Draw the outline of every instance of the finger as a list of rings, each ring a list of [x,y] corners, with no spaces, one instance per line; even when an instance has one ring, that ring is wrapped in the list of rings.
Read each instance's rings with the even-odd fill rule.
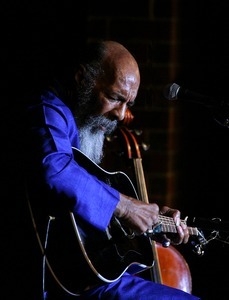
[[[177,229],[178,234],[180,238],[180,243],[184,242],[182,243],[186,244],[188,242],[189,238],[189,234],[188,227],[186,226],[178,226]]]

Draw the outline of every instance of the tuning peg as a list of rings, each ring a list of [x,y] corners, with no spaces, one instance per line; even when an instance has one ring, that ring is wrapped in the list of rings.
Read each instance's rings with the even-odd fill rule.
[[[134,133],[138,136],[139,136],[144,132],[142,130],[138,129],[134,129]]]
[[[204,255],[204,251],[201,245],[200,244],[196,244],[198,245],[195,245],[193,252],[197,254],[199,256],[203,256]]]
[[[147,151],[150,147],[150,145],[145,143],[141,143],[141,146],[144,151]]]

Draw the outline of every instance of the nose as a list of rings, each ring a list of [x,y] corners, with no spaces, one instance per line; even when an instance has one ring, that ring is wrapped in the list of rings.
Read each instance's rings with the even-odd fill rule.
[[[113,110],[113,114],[118,121],[122,121],[124,119],[127,107],[125,103],[122,103]]]

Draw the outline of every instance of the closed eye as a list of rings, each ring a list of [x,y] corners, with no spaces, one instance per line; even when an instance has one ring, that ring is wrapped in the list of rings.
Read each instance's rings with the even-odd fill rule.
[[[108,97],[107,95],[107,99],[110,103],[111,102],[115,103],[113,102],[119,103],[117,102],[123,103],[127,103],[125,104],[129,107],[132,107],[135,103],[134,101],[130,101],[126,102],[128,101],[124,98],[119,96],[114,95],[113,98],[110,94]]]

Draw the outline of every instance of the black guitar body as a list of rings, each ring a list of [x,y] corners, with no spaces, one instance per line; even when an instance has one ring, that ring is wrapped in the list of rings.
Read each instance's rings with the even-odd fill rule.
[[[151,239],[146,235],[136,236],[126,228],[115,218],[113,218],[107,230],[103,232],[94,228],[84,221],[76,217],[70,212],[66,212],[60,217],[56,217],[50,223],[49,234],[46,252],[47,261],[53,274],[50,278],[54,278],[62,286],[72,293],[81,293],[88,285],[93,285],[99,282],[112,282],[118,280],[125,271],[134,275],[149,269],[153,266],[154,260],[152,249]],[[91,174],[123,193],[136,198],[138,198],[132,183],[126,174],[121,172],[107,172],[94,163],[79,150],[73,149],[76,160],[80,164]]]

